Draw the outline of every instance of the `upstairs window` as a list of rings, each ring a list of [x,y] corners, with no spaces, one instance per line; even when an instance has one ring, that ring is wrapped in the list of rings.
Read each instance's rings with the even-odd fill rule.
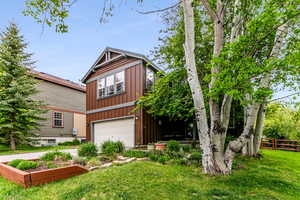
[[[102,98],[110,96],[119,94],[125,91],[125,75],[124,71],[109,75],[98,80],[98,98]]]
[[[124,78],[124,71],[116,73],[115,79],[116,87],[116,93],[120,93],[124,91],[125,90],[124,85],[125,87],[124,81],[125,83]]]
[[[155,77],[155,75],[154,71],[147,67],[146,70],[146,88],[149,89],[153,86]]]
[[[56,128],[63,128],[63,113],[61,112],[55,112],[57,111],[53,112],[53,127]]]
[[[106,79],[106,94],[109,96],[114,94],[115,90],[115,82],[114,75],[109,75],[111,76],[107,76]]]

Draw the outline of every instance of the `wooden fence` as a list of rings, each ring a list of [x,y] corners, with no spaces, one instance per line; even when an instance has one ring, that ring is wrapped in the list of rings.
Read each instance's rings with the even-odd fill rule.
[[[289,140],[283,139],[267,138],[263,138],[261,144],[261,148],[267,149],[280,150],[284,150],[300,152],[300,141],[298,140]]]

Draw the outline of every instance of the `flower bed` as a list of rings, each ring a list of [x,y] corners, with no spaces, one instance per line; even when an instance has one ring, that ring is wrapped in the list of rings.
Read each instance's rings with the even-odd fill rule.
[[[55,181],[68,178],[70,177],[79,175],[90,171],[79,165],[71,165],[66,167],[51,169],[43,169],[39,171],[35,170],[31,172],[30,170],[24,171],[15,168],[3,163],[0,163],[0,175],[9,180],[13,182],[26,188]]]

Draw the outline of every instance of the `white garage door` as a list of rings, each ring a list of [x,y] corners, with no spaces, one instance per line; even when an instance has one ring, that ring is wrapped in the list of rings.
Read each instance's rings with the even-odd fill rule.
[[[125,145],[127,147],[134,147],[134,118],[129,118],[131,119],[124,119],[95,123],[94,126],[94,141],[97,146],[100,146],[103,142],[108,140],[113,141],[122,141]]]

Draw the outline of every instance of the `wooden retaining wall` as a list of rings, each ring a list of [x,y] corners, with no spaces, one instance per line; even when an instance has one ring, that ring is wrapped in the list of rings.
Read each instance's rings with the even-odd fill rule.
[[[263,138],[261,142],[261,148],[267,149],[280,150],[284,150],[300,152],[300,141],[298,140],[289,140],[283,139],[267,138]]]
[[[26,188],[55,181],[64,179],[82,174],[88,172],[88,170],[80,166],[75,165],[61,168],[43,170],[35,172],[25,172],[21,170],[14,168],[3,163],[0,163],[0,175],[9,180],[13,182]]]

